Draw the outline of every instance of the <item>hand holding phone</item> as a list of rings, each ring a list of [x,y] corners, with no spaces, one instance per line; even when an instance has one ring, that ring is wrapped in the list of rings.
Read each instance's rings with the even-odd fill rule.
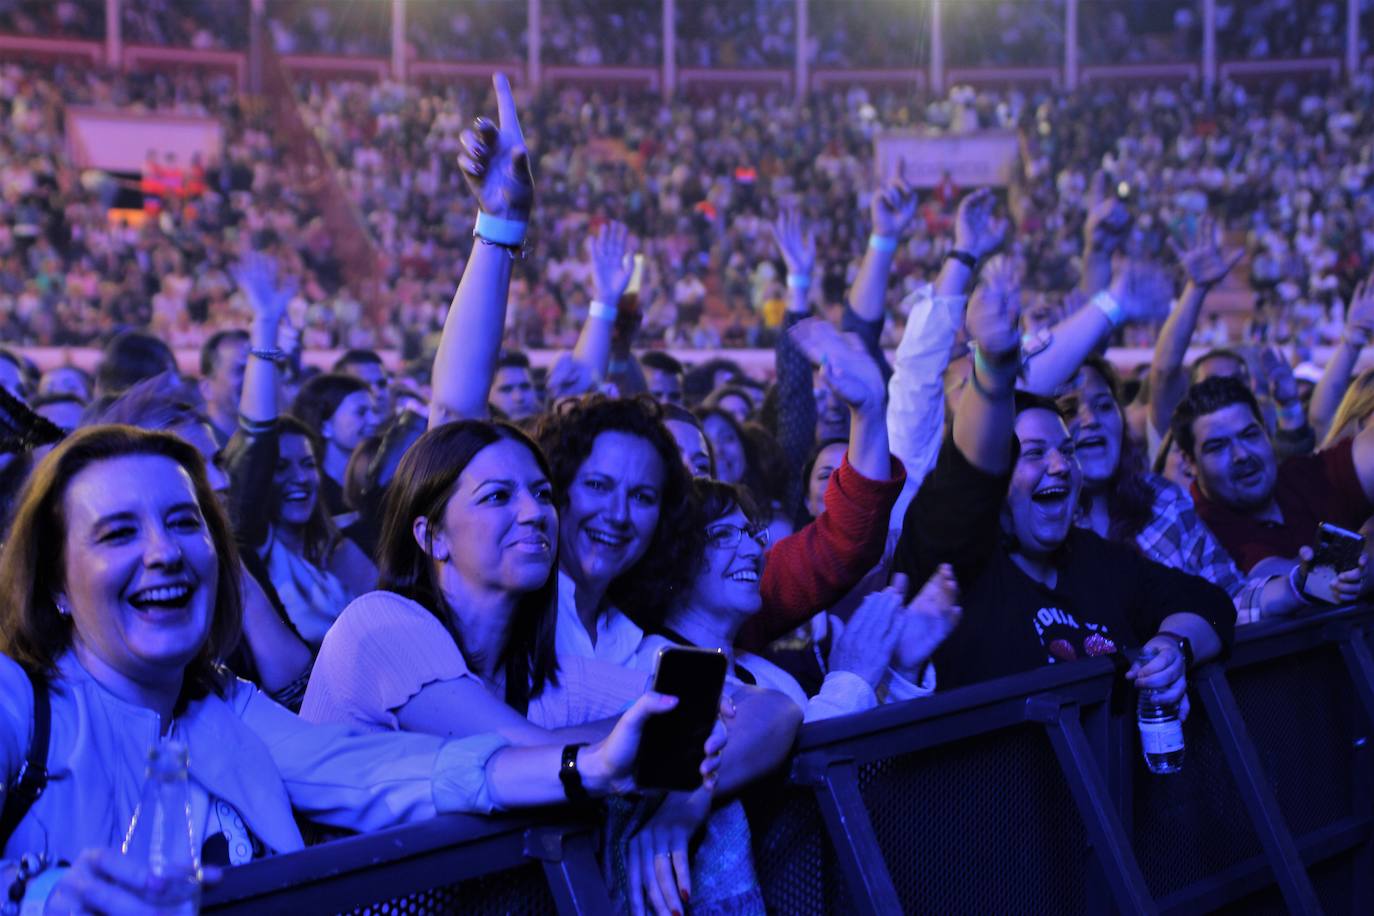
[[[691,791],[701,786],[703,780],[700,769],[705,756],[705,745],[717,718],[728,662],[721,651],[668,646],[659,652],[652,689],[657,693],[677,697],[679,701],[676,707],[649,720],[645,724],[635,763],[634,780],[640,788]]]
[[[1348,596],[1340,595],[1337,581],[1341,574],[1357,569],[1364,554],[1364,538],[1358,534],[1328,523],[1321,523],[1318,528],[1315,547],[1302,575],[1302,591],[1307,597],[1329,604],[1342,604],[1349,600]]]

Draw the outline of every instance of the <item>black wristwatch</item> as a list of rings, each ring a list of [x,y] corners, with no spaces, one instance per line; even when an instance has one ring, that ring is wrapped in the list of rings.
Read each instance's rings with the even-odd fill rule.
[[[1194,663],[1194,655],[1190,639],[1187,637],[1172,631],[1161,630],[1156,633],[1156,637],[1165,637],[1170,639],[1176,643],[1185,660],[1185,667],[1190,669]]]
[[[946,259],[952,259],[964,265],[971,271],[976,271],[978,264],[978,258],[968,251],[957,249],[952,249],[945,255]]]
[[[590,802],[591,798],[582,781],[577,765],[577,756],[580,749],[586,746],[585,742],[566,745],[563,749],[559,777],[566,797],[569,802],[580,804]]]

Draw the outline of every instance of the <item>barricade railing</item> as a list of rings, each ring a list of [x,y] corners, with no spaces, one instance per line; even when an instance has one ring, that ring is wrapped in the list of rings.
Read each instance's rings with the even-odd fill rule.
[[[1374,912],[1374,643],[1374,609],[1361,607],[1242,627],[1230,658],[1192,671],[1183,772],[1152,776],[1139,753],[1133,691],[1122,677],[1119,660],[1106,658],[1056,666],[803,727],[787,778],[748,797],[759,877],[770,911],[791,913],[1033,912],[1037,913]],[[447,818],[339,841],[232,870],[206,897],[206,912],[393,912],[600,912],[611,905],[596,862],[596,824],[570,820]]]

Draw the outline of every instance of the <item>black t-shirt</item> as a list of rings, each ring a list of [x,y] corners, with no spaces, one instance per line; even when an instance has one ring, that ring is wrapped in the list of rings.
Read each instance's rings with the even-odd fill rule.
[[[1074,527],[1056,557],[1057,583],[1053,590],[1031,578],[1015,564],[1004,543],[999,520],[1010,476],[989,475],[970,464],[948,438],[936,464],[907,511],[892,570],[909,575],[912,589],[918,589],[942,562],[952,564],[960,586],[964,620],[934,656],[940,688],[950,688],[1030,670],[1046,665],[1114,653],[1124,646],[1139,646],[1157,631],[1162,620],[1173,613],[1190,612],[1208,619],[1225,646],[1231,645],[1236,610],[1226,593],[1215,585],[1145,559],[1130,547],[1106,541],[1090,531]]]

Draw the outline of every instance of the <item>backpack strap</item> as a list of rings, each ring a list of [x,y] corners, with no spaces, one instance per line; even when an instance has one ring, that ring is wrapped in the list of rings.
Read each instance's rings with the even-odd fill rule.
[[[0,813],[0,844],[6,842],[43,792],[48,782],[47,762],[51,729],[51,710],[47,685],[26,669],[33,691],[33,736],[27,759],[21,768],[17,780],[5,795],[3,809]]]

